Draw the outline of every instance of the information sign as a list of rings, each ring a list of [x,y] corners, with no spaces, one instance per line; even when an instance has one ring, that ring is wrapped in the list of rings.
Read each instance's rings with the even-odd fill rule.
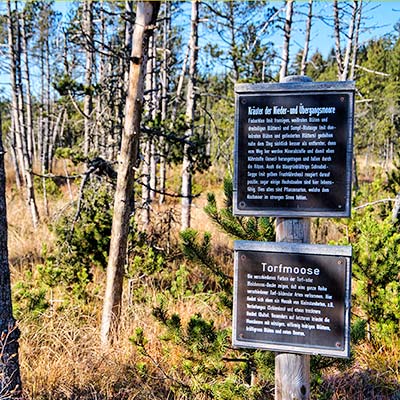
[[[351,254],[351,247],[303,244],[236,241],[235,247],[234,303],[233,320],[233,345],[237,347],[265,349],[274,351],[324,355],[338,357],[349,357]]]
[[[263,84],[236,84],[235,149],[234,210],[235,215],[298,217],[320,216],[325,217],[345,217],[350,215],[350,211],[352,167],[354,82],[309,82],[305,83]]]

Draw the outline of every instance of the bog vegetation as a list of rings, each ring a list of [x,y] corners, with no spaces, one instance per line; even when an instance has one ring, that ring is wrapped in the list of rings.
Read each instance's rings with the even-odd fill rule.
[[[130,62],[141,62],[130,57],[135,20],[140,12],[136,2],[82,1],[64,7],[51,1],[2,2],[0,32],[4,47],[0,59],[11,85],[3,93],[0,109],[3,142],[6,148],[8,229],[14,315],[21,331],[19,359],[25,399],[273,399],[274,353],[231,348],[231,320],[233,277],[233,239],[274,241],[274,219],[238,217],[232,215],[232,166],[235,82],[277,82],[284,75],[306,74],[315,81],[356,80],[356,95],[352,218],[340,220],[312,219],[313,243],[350,244],[354,247],[353,272],[351,358],[346,360],[312,356],[312,399],[400,399],[400,235],[399,231],[400,179],[399,131],[400,127],[400,39],[398,25],[386,35],[362,43],[359,39],[368,22],[371,4],[360,1],[319,4],[286,2],[162,2],[145,51],[147,57],[140,144],[131,173],[135,176],[129,220],[119,324],[107,347],[99,342],[119,161],[118,154],[124,127]],[[331,52],[308,51],[317,17],[332,27],[332,37],[325,41]],[[297,53],[293,42],[304,41]]]

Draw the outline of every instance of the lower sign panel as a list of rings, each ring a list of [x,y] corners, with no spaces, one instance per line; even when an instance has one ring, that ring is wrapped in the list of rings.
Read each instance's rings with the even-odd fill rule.
[[[350,282],[351,278],[351,247],[301,244],[236,241],[235,246],[235,279],[233,327],[233,345],[237,347],[254,348],[276,351],[310,354],[318,354],[336,357],[349,357]]]

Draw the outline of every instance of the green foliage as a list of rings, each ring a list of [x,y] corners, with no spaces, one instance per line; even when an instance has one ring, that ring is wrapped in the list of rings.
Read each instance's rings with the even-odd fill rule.
[[[55,154],[56,158],[63,159],[67,159],[71,161],[75,165],[76,165],[85,161],[86,161],[86,157],[84,156],[82,147],[80,146],[73,146],[69,147],[58,147],[56,150]]]
[[[354,255],[353,260],[354,294],[354,306],[360,308],[363,312],[375,337],[383,339],[389,334],[398,334],[400,323],[399,300],[399,289],[398,278],[400,271],[400,233],[389,217],[383,220],[369,210],[357,218],[350,227],[350,234],[352,238]]]
[[[200,240],[198,237],[198,232],[195,230],[190,228],[180,233],[182,241],[182,248],[185,256],[190,260],[199,264],[207,269],[211,279],[214,279],[219,287],[226,292],[231,290],[232,285],[231,278],[225,274],[214,258],[211,254],[211,234],[206,232]]]
[[[183,263],[175,273],[175,277],[172,281],[169,291],[174,298],[177,299],[190,296],[197,293],[202,293],[204,290],[204,285],[202,281],[198,282],[194,284],[190,282],[190,271]]]
[[[34,177],[34,181],[35,191],[38,193],[43,194],[45,188],[47,196],[51,196],[55,198],[56,198],[60,197],[62,193],[59,187],[55,181],[55,180],[48,178],[44,179],[37,176]]]
[[[45,263],[39,270],[42,280],[51,287],[61,284],[65,285],[69,292],[79,299],[87,299],[86,287],[93,279],[93,268],[105,268],[107,263],[112,221],[112,206],[113,195],[110,187],[93,183],[93,186],[88,186],[84,191],[80,212],[78,218],[71,212],[63,216],[56,222],[54,229],[57,236],[57,250],[48,256]]]
[[[368,206],[354,212],[353,218],[348,221],[347,236],[353,247],[353,310],[357,317],[353,323],[352,330],[352,342],[356,343],[366,337],[371,337],[376,341],[384,341],[399,333],[400,316],[399,311],[399,290],[398,279],[400,271],[400,252],[399,247],[400,235],[398,231],[398,224],[393,222],[391,218],[391,203],[384,202]],[[396,193],[398,172],[395,168],[385,181],[383,174],[378,173],[373,183],[362,185],[354,197],[355,204],[372,203],[377,199],[390,197],[390,193]]]
[[[233,208],[233,188],[232,181],[229,177],[224,180],[225,208],[219,210],[217,204],[216,199],[214,194],[210,193],[207,198],[208,202],[205,208],[207,214],[222,230],[235,238],[245,240],[268,241],[274,240],[275,234],[272,219],[263,217],[259,218],[255,217],[238,217],[233,215],[232,206]]]
[[[17,319],[26,318],[37,318],[49,308],[49,303],[47,300],[47,288],[44,284],[37,281],[34,277],[32,272],[27,271],[23,281],[16,282],[12,291],[14,299],[13,303],[14,307],[14,313]]]
[[[131,274],[136,273],[143,273],[146,275],[151,275],[161,271],[165,264],[165,260],[161,254],[156,252],[152,247],[142,246],[142,255],[135,255],[131,263],[131,267],[130,272]]]

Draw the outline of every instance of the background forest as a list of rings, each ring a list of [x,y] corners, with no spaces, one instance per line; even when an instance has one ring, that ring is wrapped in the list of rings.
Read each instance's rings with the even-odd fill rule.
[[[152,2],[154,20],[144,31],[145,55],[135,53],[141,28],[137,1],[86,0],[81,2],[5,1],[0,4],[0,61],[2,86],[0,112],[7,178],[8,248],[12,281],[13,309],[21,332],[19,356],[24,399],[273,399],[274,355],[269,352],[231,348],[231,319],[233,275],[233,238],[274,241],[274,219],[234,217],[232,213],[234,86],[236,82],[278,82],[288,75],[307,75],[315,81],[355,80],[356,86],[352,219],[312,219],[313,243],[351,244],[353,248],[352,352],[349,360],[312,357],[312,399],[400,399],[400,299],[399,294],[400,238],[398,217],[400,206],[400,25],[388,26],[386,35],[373,35],[380,4],[363,0],[322,2],[266,1],[180,1]],[[128,118],[133,68],[144,60],[143,107],[136,110],[136,123],[140,123],[140,142],[131,148],[125,212],[123,254],[119,266],[121,297],[111,301],[117,320],[107,321],[105,290],[114,266],[114,256],[109,258],[115,199],[125,155],[121,143],[131,126]],[[7,385],[3,384],[0,398],[8,398]]]

